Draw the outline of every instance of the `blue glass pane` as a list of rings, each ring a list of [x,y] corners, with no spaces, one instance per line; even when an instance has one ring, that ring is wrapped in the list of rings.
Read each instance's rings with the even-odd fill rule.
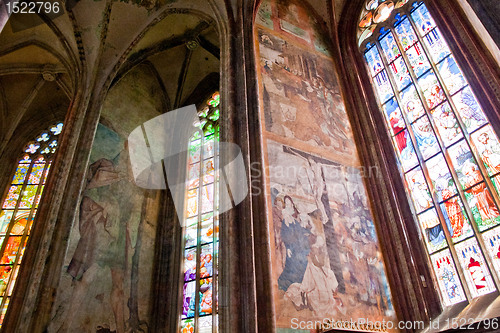
[[[422,5],[415,10],[411,13],[411,16],[415,23],[417,27],[419,34],[423,36],[424,35],[435,27],[436,25],[434,21],[428,11],[425,5],[422,4]]]
[[[469,86],[452,97],[453,102],[457,110],[459,115],[464,123],[469,133],[473,131],[479,127],[488,122],[479,104],[471,90]]]
[[[447,45],[438,28],[435,28],[423,38],[426,45],[431,55],[432,60],[437,63],[443,59],[451,53]]]
[[[365,53],[365,58],[367,62],[370,69],[371,75],[374,76],[380,72],[383,68],[383,64],[381,60],[380,55],[376,47],[373,47]]]
[[[418,83],[424,95],[425,100],[429,108],[432,109],[438,105],[445,100],[445,95],[443,90],[441,86],[438,82],[436,77],[433,71],[428,72],[418,79]]]
[[[402,57],[400,57],[397,59],[392,63],[388,66],[390,68],[396,83],[397,87],[399,91],[401,90],[407,86],[412,82],[409,72],[405,63]]]
[[[440,74],[450,94],[452,95],[454,94],[463,87],[467,85],[467,82],[457,64],[453,56],[451,55],[437,65]]]
[[[404,130],[397,135],[393,137],[394,142],[403,170],[405,171],[409,170],[417,165],[418,161],[414,148],[407,130]]]
[[[376,88],[381,103],[385,102],[393,96],[393,92],[392,87],[388,78],[387,74],[385,70],[381,71],[375,78],[374,76],[374,82],[377,89]]]
[[[419,77],[431,68],[430,64],[424,52],[420,43],[416,43],[415,45],[406,51],[409,60],[414,72],[417,77]]]
[[[440,147],[439,146],[436,138],[427,116],[424,116],[418,120],[413,123],[412,127],[415,138],[418,146],[423,158],[427,159],[431,157],[440,151]]]
[[[380,40],[380,44],[384,54],[388,62],[389,63],[393,61],[395,59],[401,54],[399,49],[394,39],[393,33],[389,32],[385,37]]]
[[[413,84],[407,88],[403,90],[400,94],[401,100],[402,106],[401,104],[401,109],[405,112],[407,116],[409,121],[412,122],[421,116],[425,112],[419,97],[415,88]]]
[[[457,141],[463,137],[463,133],[459,126],[458,122],[455,115],[452,110],[448,102],[446,102],[431,111],[432,117],[441,138],[443,142],[446,147]]]
[[[406,50],[410,48],[410,47],[418,41],[415,33],[407,17],[399,25],[395,27],[395,30],[398,37],[405,51]]]
[[[383,105],[383,109],[390,128],[393,135],[398,133],[405,128],[405,124],[400,110],[397,101],[393,98]]]

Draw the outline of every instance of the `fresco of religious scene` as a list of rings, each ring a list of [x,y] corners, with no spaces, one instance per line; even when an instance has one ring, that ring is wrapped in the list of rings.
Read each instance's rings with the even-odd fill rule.
[[[359,170],[299,150],[267,139],[273,226],[273,251],[276,307],[278,318],[278,325],[290,325],[290,318],[307,318],[307,320],[329,318],[344,318],[347,314],[353,318],[368,318],[379,320],[393,315],[393,310],[381,255],[375,230]]]
[[[334,153],[352,156],[354,149],[352,133],[339,90],[338,84],[331,60],[321,55],[305,51],[299,47],[262,29],[258,29],[258,35],[263,93],[263,104],[266,130],[283,137],[295,139],[316,147],[324,148]]]

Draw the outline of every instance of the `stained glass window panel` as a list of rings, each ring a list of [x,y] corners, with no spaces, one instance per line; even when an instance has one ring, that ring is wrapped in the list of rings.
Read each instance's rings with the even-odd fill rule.
[[[196,263],[197,253],[197,249],[195,248],[185,249],[184,266],[184,281],[190,281],[195,279],[196,277],[196,269],[197,261]]]
[[[181,333],[194,333],[194,319],[185,319],[187,320],[182,320],[181,325]]]
[[[485,183],[483,182],[465,191],[468,204],[472,211],[474,219],[476,222],[480,231],[483,231],[492,227],[500,223],[500,214],[491,194],[491,193],[487,188]]]
[[[493,281],[489,272],[478,244],[475,238],[472,238],[456,245],[456,249],[459,261],[465,273],[465,278],[470,290],[474,297],[492,292],[496,290],[494,286]]]
[[[484,164],[488,171],[489,175],[494,175],[500,172],[500,144],[496,135],[493,131],[491,125],[488,125],[475,132],[471,135],[472,141],[477,149]]]
[[[408,19],[406,17],[405,19],[401,21],[401,23],[396,26],[395,29],[397,35],[404,49],[405,50],[406,50],[411,47],[411,46],[417,42],[417,38],[413,29]]]
[[[460,280],[449,249],[443,251],[431,256],[431,260],[438,279],[438,284],[440,288],[446,305],[452,305],[466,300],[465,294],[461,285]]]
[[[189,149],[189,162],[187,163],[191,164],[197,162],[199,162],[200,158],[200,154],[201,140],[197,140],[193,142],[191,142]]]
[[[476,163],[472,153],[468,146],[466,141],[464,139],[458,143],[454,145],[449,148],[449,152],[452,164],[457,174],[459,181],[463,188],[467,188],[472,186],[482,181],[483,178]]]
[[[12,185],[9,189],[6,200],[5,200],[3,205],[2,208],[7,209],[14,209],[16,206],[18,198],[19,198],[22,187],[23,186]]]
[[[443,194],[445,194],[449,197],[457,193],[457,190],[450,171],[449,172],[448,166],[442,154],[440,154],[426,161],[427,168],[436,194],[440,203],[443,199]]]
[[[214,188],[213,184],[209,184],[209,185],[204,186],[202,190],[202,213],[205,213],[209,212],[213,210],[213,200],[214,202],[213,196],[213,192]]]
[[[442,199],[447,200],[441,204],[440,204],[443,215],[451,236],[454,243],[458,242],[473,235],[473,231],[471,227],[468,219],[462,202],[459,196],[449,198],[450,192],[445,192]]]
[[[373,47],[365,53],[365,58],[369,66],[370,70],[372,76],[374,76],[380,72],[383,68],[383,64],[378,51],[376,47]]]
[[[435,207],[418,215],[418,219],[421,227],[423,231],[429,253],[433,253],[446,247],[447,245],[445,236],[444,231],[440,222]]]
[[[212,327],[213,321],[212,323],[213,318],[211,315],[207,315],[209,316],[200,317],[199,322],[199,333],[211,333],[212,331]],[[216,318],[215,320],[217,320],[217,315]]]
[[[394,77],[398,90],[401,90],[407,86],[412,82],[407,68],[403,58],[401,57],[392,62],[389,66]]]
[[[388,33],[385,37],[380,40],[380,44],[382,48],[382,50],[386,58],[388,63],[390,63],[395,59],[401,54],[392,34],[393,33]]]
[[[397,102],[394,98],[383,105],[383,109],[390,128],[393,134],[397,134],[405,128],[405,123]]]
[[[394,137],[393,136],[394,143],[395,141],[396,150],[400,158],[401,163],[404,171],[407,171],[414,167],[418,164],[418,160],[412,143],[407,130],[405,130]]]
[[[40,164],[38,163],[33,165],[31,172],[29,177],[28,184],[39,184],[41,179],[45,164]]]
[[[24,183],[25,177],[28,171],[29,165],[27,164],[19,164],[12,181],[12,184],[20,184]]]
[[[467,85],[467,81],[466,81],[453,56],[451,55],[437,65],[438,70],[442,78],[449,93],[452,95],[454,94],[463,87]]]
[[[422,39],[424,39],[424,43],[429,51],[429,52],[434,63],[438,63],[447,56],[451,53],[438,28],[435,28]]]
[[[454,104],[458,111],[459,115],[464,123],[469,133],[472,132],[479,127],[488,122],[480,106],[471,90],[467,87],[452,97]]]
[[[431,207],[432,205],[432,199],[424,176],[422,172],[420,166],[406,173],[406,178],[408,187],[410,191],[413,201],[415,204],[416,212],[419,213]]]
[[[200,310],[200,315],[207,315],[212,314],[212,278],[205,278],[200,280],[200,302],[199,306]]]
[[[500,227],[497,227],[482,234],[483,239],[488,251],[488,253],[491,258],[496,271],[499,273],[500,271]]]
[[[374,82],[376,87],[380,102],[383,103],[385,102],[393,96],[393,91],[386,72],[385,70],[382,70],[378,75],[374,77]]]
[[[409,60],[413,70],[418,78],[432,67],[431,66],[424,52],[420,43],[416,43],[415,45],[406,51]]]
[[[214,183],[214,167],[215,162],[213,158],[209,158],[211,159],[204,160],[203,163],[203,180],[204,184]]]
[[[430,71],[422,76],[422,77],[418,79],[418,83],[424,95],[425,100],[429,108],[432,109],[440,104],[445,98],[444,92],[442,88],[438,82],[436,77],[433,71]]]
[[[31,208],[33,205],[38,186],[39,185],[26,185],[24,190],[22,193],[21,202],[20,200],[19,208]]]
[[[193,189],[199,186],[200,168],[200,163],[196,163],[188,166],[188,189]]]
[[[6,231],[14,213],[14,211],[12,210],[3,210],[1,211],[0,212],[0,233],[1,235],[5,235]]]
[[[401,104],[402,102],[401,108],[407,115],[409,121],[412,122],[424,114],[425,112],[417,92],[413,84],[407,88],[403,90],[400,94],[401,100]]]
[[[443,141],[444,145],[447,147],[456,142],[463,137],[463,133],[460,127],[455,115],[452,110],[448,102],[446,102],[441,105],[433,109],[431,112],[434,123],[440,136]]]
[[[415,23],[418,31],[421,36],[425,35],[427,33],[435,27],[436,25],[434,21],[430,15],[425,5],[421,5],[415,10],[411,13],[411,16]]]
[[[196,281],[190,281],[192,282],[185,283],[183,287],[183,305],[182,318],[190,318],[194,317],[195,313],[195,307],[196,285]]]
[[[425,160],[431,157],[440,151],[440,147],[439,146],[436,138],[427,116],[425,116],[414,122],[412,126],[413,131],[417,144],[422,155]]]
[[[187,216],[190,217],[194,216],[198,214],[198,189],[195,189],[188,191],[187,198]]]

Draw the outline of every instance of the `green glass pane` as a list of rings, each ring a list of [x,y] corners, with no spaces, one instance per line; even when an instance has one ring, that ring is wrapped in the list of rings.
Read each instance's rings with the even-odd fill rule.
[[[37,189],[38,185],[27,185],[23,193],[19,206],[19,208],[30,208],[33,206]]]

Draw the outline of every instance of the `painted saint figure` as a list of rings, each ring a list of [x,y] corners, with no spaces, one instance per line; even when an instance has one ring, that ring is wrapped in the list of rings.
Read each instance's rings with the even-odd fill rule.
[[[491,195],[491,194],[486,187],[486,185],[483,181],[482,183],[471,188],[466,191],[468,193],[472,193],[476,200],[475,204],[478,210],[483,221],[494,219],[500,215]],[[479,182],[483,180],[483,178],[479,170],[477,170],[475,165],[472,164],[465,168],[465,175],[468,177],[466,182],[465,187],[470,187]]]
[[[459,237],[462,233],[464,223],[464,219],[461,208],[458,202],[458,197],[449,200],[444,203],[445,209],[450,221],[453,232],[451,237]],[[444,200],[446,200],[452,197],[453,193],[447,189],[442,190],[442,196]]]

